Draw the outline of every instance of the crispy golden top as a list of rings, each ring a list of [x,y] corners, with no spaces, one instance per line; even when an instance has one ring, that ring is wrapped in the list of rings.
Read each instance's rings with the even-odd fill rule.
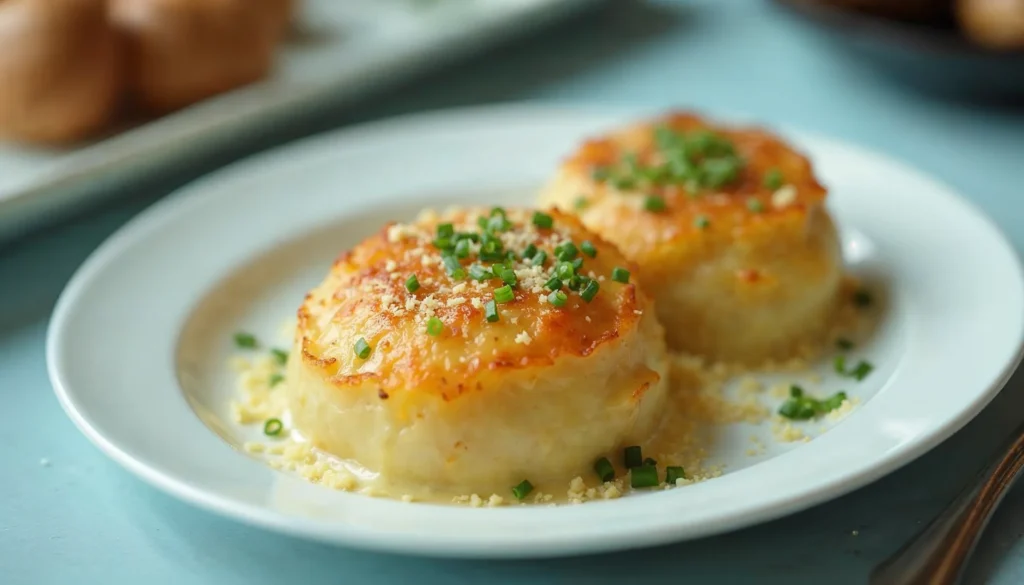
[[[615,248],[587,231],[574,216],[551,211],[552,229],[533,224],[533,211],[509,210],[503,218],[488,208],[451,210],[442,215],[427,211],[412,224],[392,224],[339,257],[325,281],[310,293],[299,311],[299,335],[305,361],[318,366],[339,387],[375,382],[383,398],[405,391],[436,393],[449,400],[469,391],[486,390],[488,379],[512,368],[550,365],[561,356],[587,356],[605,343],[632,332],[649,301],[632,285],[611,280],[613,267],[631,267]],[[572,241],[583,264],[577,272],[592,280],[598,291],[588,303],[584,298],[585,284],[572,291],[566,278],[560,290],[567,294],[564,306],[555,306],[548,297],[553,293],[545,286],[560,263],[554,257],[567,241]],[[493,268],[495,262],[481,259],[512,251],[516,259],[504,262],[504,278],[516,277],[511,301],[495,303],[499,318],[488,322],[485,309],[507,283],[497,276],[479,273],[484,268]],[[354,348],[361,337],[371,349],[368,358],[360,358]],[[594,258],[581,251],[586,240],[597,251]],[[410,292],[407,280],[414,274],[419,287]],[[487,239],[478,221],[490,221]],[[447,223],[455,235],[444,236]],[[537,264],[541,252],[547,255],[542,265]],[[534,258],[522,258],[528,249]],[[448,260],[441,250],[447,246]],[[460,239],[466,243],[452,247]]]
[[[716,240],[737,241],[762,238],[787,222],[797,230],[810,209],[823,203],[827,190],[816,180],[809,160],[769,132],[755,128],[714,126],[693,114],[677,113],[586,142],[565,162],[560,177],[559,206],[568,208],[566,197],[578,197],[572,204],[583,217],[585,225],[613,240],[627,256],[644,265],[661,260],[659,249],[667,244],[701,248]],[[683,164],[695,163],[690,170],[699,169],[705,159],[739,160],[736,172],[719,182],[710,179],[711,186],[671,175],[671,149],[665,149],[664,135],[682,144],[708,132],[734,151],[730,154],[712,151],[706,156],[699,154]],[[664,201],[664,209],[652,211],[644,208],[651,195]],[[629,174],[630,165],[641,172]],[[686,152],[681,145],[675,153]]]

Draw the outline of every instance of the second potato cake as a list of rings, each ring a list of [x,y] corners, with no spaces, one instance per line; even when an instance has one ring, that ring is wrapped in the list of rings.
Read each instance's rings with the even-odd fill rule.
[[[754,364],[793,356],[802,345],[818,341],[827,331],[837,300],[843,272],[841,251],[835,227],[825,207],[826,190],[815,178],[810,161],[779,138],[761,129],[715,126],[693,114],[675,113],[656,120],[641,123],[589,141],[568,158],[541,197],[541,204],[576,213],[587,227],[613,243],[639,267],[639,279],[653,297],[670,346],[713,359]]]

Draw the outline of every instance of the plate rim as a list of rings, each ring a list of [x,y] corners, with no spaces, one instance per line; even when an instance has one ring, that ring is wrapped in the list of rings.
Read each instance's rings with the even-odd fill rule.
[[[134,458],[124,447],[113,444],[78,411],[57,365],[58,338],[81,289],[89,284],[92,274],[121,253],[121,241],[143,236],[177,205],[189,201],[210,187],[230,182],[275,159],[300,160],[343,136],[350,141],[413,123],[433,125],[455,116],[492,119],[496,116],[604,116],[620,118],[640,117],[651,114],[651,108],[619,108],[525,104],[520,103],[443,109],[405,115],[369,122],[296,141],[236,162],[188,184],[126,223],[91,254],[69,281],[57,302],[46,335],[47,371],[61,407],[82,433],[109,457],[154,487],[205,510],[287,534],[363,549],[440,557],[499,558],[558,556],[634,548],[682,540],[673,534],[655,533],[634,538],[627,546],[613,539],[604,543],[591,541],[585,546],[565,546],[551,551],[529,546],[505,551],[486,546],[468,550],[452,548],[449,542],[423,543],[414,539],[390,543],[380,539],[361,540],[358,531],[346,533],[274,513],[268,513],[231,499],[194,490],[180,478],[170,478]],[[883,457],[872,466],[806,493],[800,502],[774,502],[746,515],[726,514],[715,528],[685,538],[703,537],[789,515],[858,489],[917,459],[963,427],[997,395],[1024,356],[1024,321],[1018,324],[1020,335],[1012,359],[1005,363],[996,379],[963,412],[935,427],[897,454]],[[773,124],[773,128],[785,135],[795,134],[833,144],[885,162],[930,183],[954,202],[969,209],[1008,254],[1020,288],[1024,291],[1024,273],[1018,252],[990,217],[948,185],[901,160],[849,142]],[[709,115],[727,121],[745,121],[746,116]]]

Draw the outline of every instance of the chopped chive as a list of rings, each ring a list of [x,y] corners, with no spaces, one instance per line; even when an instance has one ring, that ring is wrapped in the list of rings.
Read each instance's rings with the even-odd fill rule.
[[[289,353],[284,350],[275,348],[271,349],[271,353],[277,363],[282,366],[287,364]]]
[[[516,486],[512,488],[512,492],[516,499],[521,501],[534,489],[532,484],[528,480],[524,480]]]
[[[268,382],[269,386],[272,388],[283,381],[284,381],[284,376],[278,373],[274,373],[269,377]]]
[[[457,258],[467,258],[470,253],[470,241],[466,239],[461,239],[463,240],[459,240],[455,246],[455,254]]]
[[[557,266],[555,271],[555,275],[559,278],[563,280],[567,280],[571,278],[575,275],[575,269],[572,263],[568,262],[560,262]]]
[[[861,381],[871,373],[874,369],[873,365],[866,361],[860,361],[850,373],[857,381]]]
[[[263,432],[268,436],[279,436],[283,430],[283,424],[281,420],[276,418],[272,418],[265,421]]]
[[[649,465],[641,465],[630,469],[630,485],[634,488],[642,488],[655,487],[659,485],[659,481],[657,467]]]
[[[355,354],[361,359],[366,359],[370,356],[371,352],[371,348],[364,338],[360,337],[355,344],[354,347]]]
[[[464,279],[465,273],[460,263],[458,258],[452,255],[442,255],[442,261],[446,269],[446,273],[454,279],[459,279],[457,275],[461,272]]]
[[[574,269],[574,270],[579,271],[584,263],[584,259],[581,257],[577,257],[576,259],[572,261],[572,265]]]
[[[833,368],[835,372],[841,375],[846,375],[845,356],[839,355],[834,358],[833,363]]]
[[[563,283],[558,277],[553,276],[545,283],[544,287],[548,289],[553,291],[558,290],[562,287]]]
[[[590,280],[580,294],[581,297],[588,303],[592,301],[597,294],[599,290],[599,286],[598,281],[594,280]]]
[[[557,246],[554,251],[557,259],[561,261],[571,261],[577,257],[578,250],[574,243],[569,241]]]
[[[607,482],[613,480],[615,476],[615,470],[608,458],[602,457],[595,462],[593,469],[602,482]]]
[[[436,238],[433,242],[434,246],[443,251],[450,251],[454,245],[451,239],[447,238]]]
[[[854,304],[858,307],[863,308],[867,307],[871,305],[873,301],[871,294],[867,290],[863,289],[858,289],[854,294],[853,298]]]
[[[522,258],[533,258],[537,253],[537,249],[535,245],[531,243],[524,250],[522,254]]]
[[[656,466],[657,464],[656,460],[654,460],[654,459],[649,457],[644,459],[643,464],[645,466]]]
[[[236,345],[241,348],[250,349],[256,348],[258,344],[256,337],[251,334],[243,332],[239,332],[234,334],[234,341]]]
[[[557,307],[563,307],[566,303],[568,298],[565,292],[558,290],[554,290],[548,297],[549,302],[553,305]]]
[[[629,282],[630,276],[630,272],[623,268],[619,267],[615,267],[612,271],[611,276],[612,280],[621,283],[625,284]]]
[[[514,270],[506,268],[500,272],[499,276],[507,285],[514,286],[517,282],[517,278]]]
[[[587,207],[589,203],[586,197],[580,196],[575,200],[574,205],[575,209],[581,210]]]
[[[808,420],[817,416],[817,411],[812,404],[806,400],[797,398],[790,398],[781,405],[778,412],[783,417],[795,420]]]
[[[825,412],[830,412],[840,407],[843,402],[847,400],[847,394],[841,391],[822,401],[821,402],[821,410]]]
[[[536,254],[532,259],[532,265],[537,266],[543,266],[547,259],[547,253],[543,250],[539,250]]]
[[[488,218],[484,216],[479,216],[477,219],[477,223],[480,229],[482,230],[486,230],[488,226]]]
[[[405,287],[409,293],[413,293],[420,288],[420,284],[416,275],[417,274],[411,274],[405,282]]]
[[[492,213],[491,217],[487,222],[487,230],[494,232],[503,232],[508,230],[511,226],[511,222],[509,222],[503,213],[497,214]]]
[[[664,199],[659,196],[648,196],[644,198],[643,206],[646,211],[655,212],[660,212],[666,210],[666,204]]]
[[[804,396],[804,390],[798,385],[794,384],[790,386],[790,396],[793,398],[800,398]]]
[[[854,348],[854,343],[848,339],[842,338],[836,339],[836,344],[837,348],[844,351],[848,351]]]
[[[628,469],[641,466],[643,461],[641,446],[629,446],[624,449],[624,466]]]
[[[759,200],[755,198],[749,198],[747,201],[747,207],[751,212],[755,213],[759,213],[763,212],[764,208],[763,203]]]
[[[497,322],[499,319],[499,315],[496,302],[493,299],[484,304],[485,318],[487,322]]]
[[[586,240],[581,243],[580,248],[583,253],[588,256],[592,258],[596,257],[597,251],[592,242]]]
[[[442,333],[443,329],[443,323],[440,319],[435,316],[433,316],[428,319],[426,326],[426,331],[428,335],[433,336],[438,336]]]
[[[553,225],[553,218],[549,215],[539,211],[535,211],[532,218],[532,223],[538,227],[545,229],[550,229]]]
[[[667,466],[665,470],[666,472],[666,483],[670,485],[675,485],[678,479],[685,479],[685,472],[683,467],[679,466]]]
[[[485,281],[494,278],[494,274],[489,269],[478,264],[473,264],[469,269],[468,273],[470,278],[477,281]]]
[[[578,275],[573,275],[569,280],[567,285],[569,289],[575,292],[579,291],[583,285],[583,279]]]
[[[707,228],[710,224],[710,220],[704,215],[700,215],[695,218],[694,222],[694,226],[702,230]]]
[[[443,238],[445,239],[449,239],[453,237],[455,233],[454,229],[453,224],[449,223],[444,223],[437,226],[436,234],[439,239]]]
[[[609,182],[615,189],[624,191],[633,189],[636,185],[636,178],[629,176],[619,176],[617,177],[612,177]]]
[[[782,172],[777,168],[773,167],[765,173],[763,181],[764,187],[773,191],[778,189],[783,185],[784,179]]]
[[[494,290],[494,300],[498,303],[504,303],[511,302],[514,298],[514,293],[510,285],[506,285],[501,287]]]

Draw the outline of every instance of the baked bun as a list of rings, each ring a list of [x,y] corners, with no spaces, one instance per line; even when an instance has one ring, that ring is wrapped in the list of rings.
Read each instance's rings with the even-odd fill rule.
[[[107,124],[117,107],[121,88],[121,63],[117,39],[106,18],[106,2],[102,0],[0,0],[0,137],[26,142],[43,143],[66,143],[84,139]]]
[[[773,135],[760,129],[714,127],[693,114],[677,113],[658,120],[638,124],[585,143],[565,162],[541,197],[542,204],[577,213],[585,226],[619,247],[623,254],[638,265],[641,284],[653,295],[670,347],[723,361],[753,363],[792,356],[803,345],[817,340],[825,333],[836,302],[842,274],[841,250],[834,225],[825,207],[826,190],[815,180],[810,161]]]
[[[553,228],[535,226],[532,210],[455,209],[440,215],[427,211],[411,224],[393,224],[339,257],[322,284],[313,289],[298,312],[296,342],[288,364],[288,400],[295,428],[321,450],[365,466],[378,489],[393,495],[504,493],[521,481],[563,487],[570,478],[588,472],[597,458],[647,438],[658,424],[666,399],[667,361],[662,331],[648,298],[637,284],[612,280],[612,269],[629,265],[617,250],[582,227],[576,218],[556,211],[535,221],[544,226],[550,218]],[[552,302],[546,284],[555,268],[556,246],[573,241],[576,255],[561,247],[563,258],[582,258],[582,281],[570,279],[563,264],[562,301]],[[513,260],[501,278],[480,273],[507,252],[545,260]],[[476,234],[455,247],[446,261],[438,246],[451,248],[461,234]],[[503,298],[502,287],[514,279],[511,301]],[[492,301],[498,317],[487,317]],[[415,274],[417,286],[407,282]]]
[[[962,26],[970,38],[980,44],[994,49],[1007,50],[1024,49],[1024,0],[957,0],[957,14]]]
[[[110,11],[113,22],[125,35],[129,44],[129,82],[132,93],[143,109],[153,113],[165,113],[264,78],[272,67],[274,51],[285,25],[280,20],[290,9],[286,0],[110,0]]]

